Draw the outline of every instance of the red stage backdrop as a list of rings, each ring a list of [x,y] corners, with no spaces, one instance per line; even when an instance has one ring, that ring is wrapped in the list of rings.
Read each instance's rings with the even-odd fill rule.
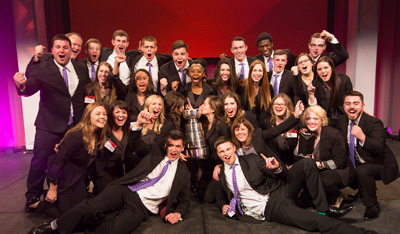
[[[312,34],[326,29],[327,21],[327,0],[320,1],[310,0],[267,0],[238,1],[226,0],[204,0],[200,1],[180,0],[148,0],[144,1],[126,0],[70,0],[71,31],[80,33],[85,41],[92,37],[99,39],[105,47],[112,47],[111,42],[112,33],[118,29],[124,29],[130,36],[130,42],[129,49],[136,49],[141,38],[148,35],[154,36],[158,41],[158,52],[165,53],[171,53],[171,44],[175,41],[181,39],[188,43],[190,57],[218,57],[220,53],[224,52],[231,56],[230,50],[230,43],[233,37],[240,36],[245,38],[249,47],[247,55],[252,56],[259,54],[256,45],[256,39],[259,33],[268,32],[273,36],[275,49],[288,48],[295,54],[308,51],[307,42]],[[83,50],[79,58],[85,57]]]

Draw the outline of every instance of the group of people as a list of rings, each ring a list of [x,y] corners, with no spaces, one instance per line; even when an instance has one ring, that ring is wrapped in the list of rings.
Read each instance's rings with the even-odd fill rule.
[[[385,142],[385,131],[381,121],[363,111],[364,105],[363,95],[353,89],[349,76],[336,73],[335,67],[349,58],[347,52],[334,36],[325,30],[312,35],[309,42],[309,52],[295,56],[288,50],[273,50],[273,40],[270,34],[261,32],[256,42],[261,54],[255,57],[246,56],[247,44],[243,37],[235,37],[231,43],[232,59],[222,53],[213,77],[207,77],[207,62],[203,59],[190,59],[186,42],[179,40],[172,43],[172,54],[157,54],[157,40],[149,35],[142,39],[138,50],[127,51],[129,36],[124,30],[116,30],[112,38],[113,49],[103,48],[99,40],[92,38],[85,43],[87,59],[76,61],[84,42],[78,33],[53,36],[51,53],[44,53],[44,46],[38,45],[25,73],[17,72],[14,78],[19,95],[29,96],[40,90],[39,111],[35,122],[36,130],[34,153],[27,181],[26,212],[42,212],[57,219],[33,228],[30,233],[69,233],[88,229],[100,233],[129,233],[150,215],[158,214],[169,223],[174,224],[182,220],[188,212],[190,190],[206,203],[216,203],[223,215],[250,222],[273,221],[302,228],[306,230],[337,233],[359,233],[370,232],[328,217],[341,217],[352,209],[353,205],[342,205],[343,197],[339,189],[350,186],[357,190],[366,208],[364,219],[369,220],[379,217],[380,208],[377,200],[375,180],[382,180],[386,184],[399,177],[399,170],[393,154]],[[188,160],[188,154],[185,150],[185,128],[182,116],[185,109],[199,109],[201,125],[209,152],[207,160]],[[315,139],[312,153],[305,155],[300,150],[300,136],[309,132]],[[293,203],[302,194],[308,194],[318,213],[297,207]],[[334,51],[323,55],[328,43]],[[49,190],[42,187],[46,177]]]

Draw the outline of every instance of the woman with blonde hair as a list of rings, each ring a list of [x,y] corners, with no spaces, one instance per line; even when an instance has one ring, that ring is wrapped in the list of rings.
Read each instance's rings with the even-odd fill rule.
[[[98,151],[102,151],[106,142],[107,120],[107,115],[106,110],[103,104],[95,102],[88,105],[85,109],[82,117],[79,123],[65,134],[58,147],[59,149],[55,155],[49,159],[49,168],[47,173],[47,177],[49,182],[49,190],[44,201],[33,204],[31,208],[37,208],[37,211],[45,213],[53,217],[57,217],[64,213],[78,203],[86,199],[87,195],[85,180],[87,177],[87,169],[96,157]]]

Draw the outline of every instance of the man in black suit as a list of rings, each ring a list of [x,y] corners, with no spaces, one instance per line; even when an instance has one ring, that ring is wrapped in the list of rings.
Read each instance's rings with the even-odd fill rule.
[[[81,63],[88,67],[89,76],[92,81],[95,81],[96,77],[96,73],[99,63],[100,55],[102,46],[100,41],[99,40],[94,38],[90,38],[85,44],[85,51],[88,57],[82,60],[80,60]]]
[[[274,65],[272,61],[275,51],[274,49],[273,51],[273,39],[271,35],[269,33],[263,32],[258,35],[256,42],[258,49],[258,50],[262,53],[254,57],[255,58],[261,61],[263,61],[266,66],[267,72],[271,72]],[[287,55],[287,62],[284,68],[290,70],[293,65],[294,65],[295,59],[295,58],[289,49],[284,49]]]
[[[87,68],[78,62],[71,60],[71,41],[64,35],[57,35],[53,37],[52,55],[54,58],[35,67],[26,79],[23,73],[17,72],[14,76],[14,78],[19,95],[30,96],[40,91],[40,99],[38,115],[35,122],[36,132],[34,146],[34,155],[32,159],[30,169],[27,180],[28,191],[26,193],[27,203],[26,205],[27,211],[31,211],[28,206],[38,201],[43,191],[43,184],[49,156],[54,154],[54,146],[61,140],[65,133],[70,127],[79,122],[84,110],[84,86],[91,81],[88,76]]]
[[[189,66],[190,61],[188,58],[189,55],[187,43],[181,40],[177,40],[172,45],[172,57],[173,61],[171,61],[161,66],[159,73],[160,80],[159,81],[160,93],[165,96],[166,93],[170,91],[180,91],[183,86],[187,83],[191,81],[190,77],[186,74]]]
[[[285,67],[287,63],[287,54],[285,50],[276,50],[274,53],[272,61],[274,66],[271,72],[268,72],[268,77],[273,88],[274,92],[274,96],[275,96],[279,93],[284,93],[288,95],[292,100],[294,102],[293,97],[294,99],[294,87],[292,87],[293,82],[293,78],[294,79],[290,70],[285,69]]]
[[[30,233],[46,233],[56,229],[61,233],[68,233],[80,231],[95,220],[99,222],[94,231],[97,233],[131,233],[144,221],[148,219],[149,215],[159,213],[162,218],[172,224],[179,222],[186,215],[189,205],[189,184],[190,174],[185,165],[179,161],[179,156],[184,148],[184,136],[180,131],[174,130],[169,133],[165,141],[166,155],[162,154],[159,147],[156,143],[152,144],[149,150],[140,150],[136,153],[146,153],[145,157],[141,160],[137,167],[126,175],[111,184],[101,193],[97,197],[82,202],[56,220],[34,227]],[[140,143],[141,131],[133,131],[134,144],[139,146],[145,145]],[[148,181],[158,177],[162,178],[147,186],[139,186],[144,181]],[[159,206],[166,202],[166,207],[165,211]]]
[[[132,58],[131,66],[135,72],[139,69],[144,69],[148,71],[152,78],[154,86],[154,91],[157,92],[159,83],[159,71],[160,67],[171,60],[171,55],[166,55],[156,54],[157,50],[157,40],[151,36],[147,36],[142,39],[141,44],[141,49],[144,54],[139,54]]]
[[[234,70],[233,72],[236,72],[237,76],[238,76],[239,80],[244,80],[248,78],[249,74],[249,68],[252,62],[256,60],[255,58],[246,56],[246,52],[248,48],[247,44],[245,39],[241,37],[236,37],[232,39],[231,44],[231,51],[234,56],[233,58],[230,58],[230,60]]]
[[[375,180],[383,180],[383,184],[388,184],[399,177],[399,168],[392,152],[385,142],[385,129],[381,120],[369,115],[363,111],[365,105],[363,99],[363,94],[357,91],[351,91],[345,95],[344,105],[343,105],[346,116],[339,117],[339,129],[349,145],[349,156],[355,169],[357,182],[361,190],[361,194],[366,210],[364,214],[364,219],[369,220],[375,219],[379,216],[380,210],[379,204],[377,200]]]
[[[235,215],[240,220],[254,223],[258,223],[264,220],[273,221],[288,225],[299,227],[309,231],[316,231],[334,233],[363,233],[364,229],[359,229],[348,224],[328,217],[321,213],[338,216],[346,214],[350,209],[346,208],[341,209],[329,207],[326,198],[322,183],[319,176],[318,170],[313,159],[302,159],[287,170],[273,157],[267,158],[263,155],[259,156],[255,154],[237,156],[235,147],[229,138],[220,137],[215,144],[218,155],[224,163],[221,168],[217,190],[217,205],[221,210],[223,215],[231,217]],[[320,214],[307,210],[295,206],[293,201],[297,196],[300,190],[305,184],[313,199],[315,205]]]
[[[137,55],[139,54],[138,50],[125,51],[129,45],[129,35],[125,31],[121,30],[116,30],[113,35],[111,42],[114,47],[113,49],[107,48],[102,48],[100,58],[100,62],[107,61],[114,69],[114,66],[119,66],[119,77],[124,84],[128,86],[130,79],[132,72],[133,74],[133,69],[131,65],[132,64],[131,60]],[[126,61],[119,63],[116,61],[116,57],[121,54],[124,54],[126,57]]]

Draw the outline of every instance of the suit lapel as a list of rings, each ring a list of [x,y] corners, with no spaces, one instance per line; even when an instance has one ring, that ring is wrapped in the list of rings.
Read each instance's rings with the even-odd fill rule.
[[[70,95],[69,92],[69,91],[66,85],[63,77],[60,72],[59,68],[55,63],[53,59],[49,64],[49,69],[51,74],[58,74],[54,77],[57,83],[58,88],[59,87],[63,87],[60,89],[66,94]]]

